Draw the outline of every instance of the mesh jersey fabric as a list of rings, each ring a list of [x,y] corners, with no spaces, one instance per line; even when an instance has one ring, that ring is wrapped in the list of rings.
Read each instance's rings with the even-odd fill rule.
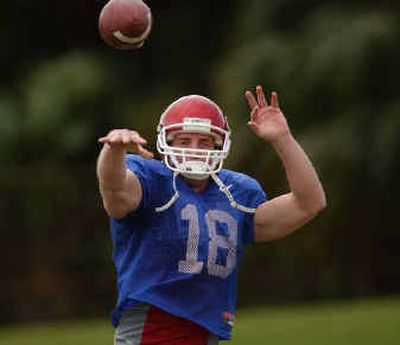
[[[179,197],[169,209],[158,213],[155,209],[165,204],[174,193],[173,186],[173,174],[162,162],[153,159],[149,160],[135,155],[127,155],[126,160],[127,167],[139,178],[143,192],[141,203],[135,211],[120,219],[110,218],[113,247],[113,258],[117,272],[118,300],[112,314],[112,324],[117,327],[121,313],[141,302],[149,303],[175,315],[197,323],[222,339],[230,339],[237,294],[237,273],[244,246],[254,242],[253,225],[254,215],[232,208],[227,198],[212,180],[203,192],[197,194],[188,186],[182,177],[177,176],[176,185]],[[266,200],[266,195],[257,181],[247,175],[223,169],[218,175],[239,203],[254,208]]]

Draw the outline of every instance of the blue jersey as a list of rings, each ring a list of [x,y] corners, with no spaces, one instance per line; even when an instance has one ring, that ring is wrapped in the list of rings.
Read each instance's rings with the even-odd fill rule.
[[[118,301],[112,315],[112,323],[117,326],[121,313],[141,302],[152,304],[170,313],[194,322],[202,326],[222,339],[230,339],[232,322],[236,301],[238,268],[244,245],[254,242],[253,223],[254,215],[232,207],[226,196],[213,180],[203,192],[198,193],[192,190],[179,174],[176,179],[176,190],[180,195],[170,207],[160,211],[160,207],[164,206],[174,194],[173,181],[173,173],[161,161],[144,159],[138,156],[127,155],[126,162],[128,168],[139,178],[143,192],[141,203],[135,211],[120,219],[111,218],[111,230],[114,249],[113,255],[118,277]],[[251,208],[255,208],[267,199],[259,184],[253,179],[245,175],[224,169],[218,175],[238,203]]]

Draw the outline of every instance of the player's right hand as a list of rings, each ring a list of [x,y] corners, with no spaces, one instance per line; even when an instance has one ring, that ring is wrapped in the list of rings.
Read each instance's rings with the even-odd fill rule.
[[[143,147],[148,142],[143,138],[142,138],[138,132],[132,130],[124,129],[114,129],[105,136],[98,139],[98,142],[105,144],[107,144],[111,147],[119,147],[123,149],[127,152],[137,154],[145,158],[151,158],[155,155]]]

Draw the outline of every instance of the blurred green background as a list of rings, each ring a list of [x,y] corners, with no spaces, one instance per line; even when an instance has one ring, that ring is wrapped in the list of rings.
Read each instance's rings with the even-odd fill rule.
[[[377,300],[360,300],[343,303],[320,303],[315,306],[293,306],[239,309],[233,334],[232,345],[244,344],[259,345],[271,344],[280,345],[318,345],[322,344],[331,345],[375,345],[379,344],[392,345],[398,345],[400,341],[399,327],[400,321],[400,301],[396,299],[383,299]],[[17,345],[21,344],[38,345],[83,345],[87,344],[106,345],[112,345],[113,331],[104,319],[92,319],[83,321],[53,322],[31,325],[2,327],[0,334],[0,345]]]
[[[105,46],[97,31],[97,18],[106,0],[1,1],[0,8],[0,215],[2,239],[0,243],[0,325],[91,318],[107,318],[116,298],[108,224],[97,189],[95,166],[100,147],[96,139],[114,128],[133,128],[145,135],[154,151],[155,130],[161,112],[173,100],[185,94],[202,94],[216,101],[228,116],[233,134],[233,148],[226,166],[256,177],[271,197],[284,193],[288,188],[282,167],[271,147],[254,136],[245,125],[249,114],[243,93],[261,83],[267,91],[278,90],[281,104],[294,134],[313,160],[327,193],[328,207],[320,216],[294,235],[276,242],[249,247],[242,264],[238,304],[240,309],[263,305],[280,305],[366,298],[379,298],[400,295],[400,217],[398,212],[400,189],[400,87],[400,5],[399,1],[235,0],[228,1],[160,0],[145,1],[153,10],[154,26],[150,37],[141,50],[121,51]]]

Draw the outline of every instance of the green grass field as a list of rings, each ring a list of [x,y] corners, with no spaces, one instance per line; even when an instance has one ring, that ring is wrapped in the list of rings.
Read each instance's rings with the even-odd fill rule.
[[[267,307],[255,309],[238,311],[236,320],[236,324],[232,342],[225,344],[245,344],[256,345],[260,344],[287,345],[359,345],[400,345],[400,298],[365,301],[357,301],[345,303],[334,303],[311,306],[283,307]],[[68,323],[24,326],[0,328],[0,345],[112,345],[113,330],[107,320],[96,321],[72,322]]]

